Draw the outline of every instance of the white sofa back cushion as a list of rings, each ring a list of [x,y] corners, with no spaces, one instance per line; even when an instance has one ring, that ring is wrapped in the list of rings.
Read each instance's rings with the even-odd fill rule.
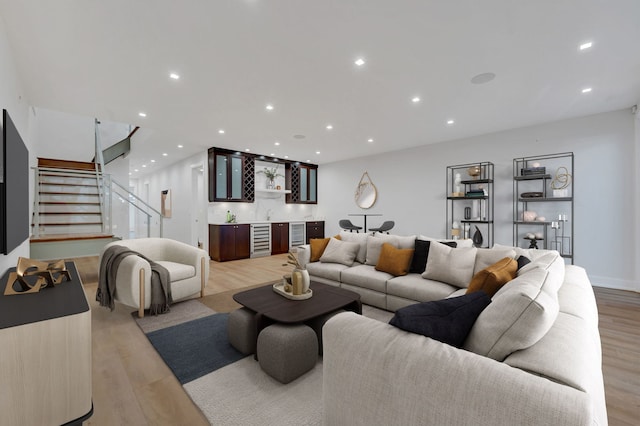
[[[473,274],[475,275],[480,271],[496,263],[502,259],[506,257],[514,259],[516,255],[516,250],[507,248],[505,249],[495,249],[479,248],[477,250]]]
[[[549,330],[557,318],[559,310],[558,291],[564,279],[564,262],[557,252],[550,252],[549,258],[532,262],[534,266],[501,288],[494,296],[490,305],[480,314],[465,343],[464,349],[501,361],[513,352],[527,348],[539,341]],[[551,257],[555,258],[551,263],[547,262]]]
[[[473,241],[470,239],[460,239],[456,240],[450,239],[434,238],[422,235],[420,235],[416,238],[427,241],[454,242],[456,242],[456,248],[469,248],[473,247]]]
[[[425,271],[422,275],[423,278],[439,281],[459,287],[467,287],[473,276],[473,274],[477,249],[472,247],[470,248],[452,248],[440,243],[432,242],[430,246],[427,263]]]
[[[366,262],[364,262],[368,265],[375,266],[378,261],[383,243],[388,243],[392,245],[397,248],[399,248],[398,240],[396,236],[390,235],[380,234],[377,236],[373,236],[369,235],[367,239],[367,243]]]

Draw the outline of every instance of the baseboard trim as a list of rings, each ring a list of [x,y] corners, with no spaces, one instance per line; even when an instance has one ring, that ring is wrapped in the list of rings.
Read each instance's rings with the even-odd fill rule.
[[[623,280],[615,278],[598,276],[594,276],[590,275],[589,278],[593,286],[600,287],[622,290],[638,292],[640,293],[640,282],[636,282],[629,280]]]

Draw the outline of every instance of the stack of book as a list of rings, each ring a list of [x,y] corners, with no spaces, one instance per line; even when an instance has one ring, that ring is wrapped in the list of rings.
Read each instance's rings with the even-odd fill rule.
[[[466,197],[483,197],[486,195],[483,189],[471,189],[466,192]]]

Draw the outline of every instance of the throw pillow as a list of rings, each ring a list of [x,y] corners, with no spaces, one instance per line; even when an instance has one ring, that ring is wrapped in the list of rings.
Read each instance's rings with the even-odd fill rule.
[[[465,343],[464,348],[477,354],[491,358],[501,362],[513,352],[528,348],[540,340],[550,329],[558,317],[559,307],[557,289],[563,280],[564,275],[553,269],[547,270],[537,267],[525,274],[517,277],[508,285],[503,286],[493,297],[491,305],[483,311],[473,326]]]
[[[375,266],[378,262],[382,246],[385,242],[390,244],[394,246],[394,247],[398,247],[397,239],[393,236],[373,236],[369,235],[367,239],[366,265]]]
[[[388,323],[409,332],[423,335],[453,346],[461,348],[476,319],[485,308],[491,303],[491,299],[481,291],[472,294],[430,302],[426,302],[410,305],[396,311],[394,316]]]
[[[339,263],[348,266],[352,266],[353,264],[359,249],[359,244],[357,243],[343,241],[331,238],[319,260],[324,263]]]
[[[414,254],[411,263],[410,267],[409,272],[421,274],[425,271],[426,267],[430,244],[432,242],[419,239],[416,239],[414,245]],[[455,241],[450,241],[441,243],[454,248],[458,245]]]
[[[425,271],[422,275],[423,278],[439,281],[459,287],[467,287],[473,276],[473,272],[477,248],[453,248],[440,244],[431,244],[429,251],[427,263]]]
[[[484,291],[490,298],[503,286],[515,278],[517,270],[517,261],[509,257],[505,257],[494,264],[476,273],[469,284],[466,294],[470,294],[479,291]]]
[[[532,262],[531,261],[527,256],[521,255],[517,257],[517,269],[519,270],[524,266]]]
[[[378,262],[375,267],[376,270],[386,272],[396,276],[406,275],[413,255],[414,249],[399,249],[388,243],[384,243],[382,246]]]
[[[356,259],[357,262],[364,264],[366,260],[367,238],[369,236],[365,233],[352,233],[354,232],[341,231],[339,235],[343,241],[354,242],[358,243],[360,246]]]
[[[309,240],[310,248],[310,262],[314,262],[319,261],[327,246],[329,242],[330,238],[324,238],[320,239],[313,238]]]

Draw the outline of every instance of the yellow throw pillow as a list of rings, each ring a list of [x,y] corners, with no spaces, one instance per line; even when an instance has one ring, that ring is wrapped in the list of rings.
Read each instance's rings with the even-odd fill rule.
[[[324,238],[320,239],[320,238],[315,239],[313,238],[309,240],[310,246],[310,262],[317,262],[320,258],[324,252],[329,242],[330,238]]]
[[[505,257],[494,264],[476,273],[469,284],[466,294],[468,294],[482,290],[491,298],[504,285],[516,277],[518,264],[516,260],[508,257]]]
[[[383,243],[378,261],[375,267],[376,270],[389,273],[396,276],[406,275],[409,269],[413,255],[414,249],[409,248],[407,249],[399,249],[388,243]]]

